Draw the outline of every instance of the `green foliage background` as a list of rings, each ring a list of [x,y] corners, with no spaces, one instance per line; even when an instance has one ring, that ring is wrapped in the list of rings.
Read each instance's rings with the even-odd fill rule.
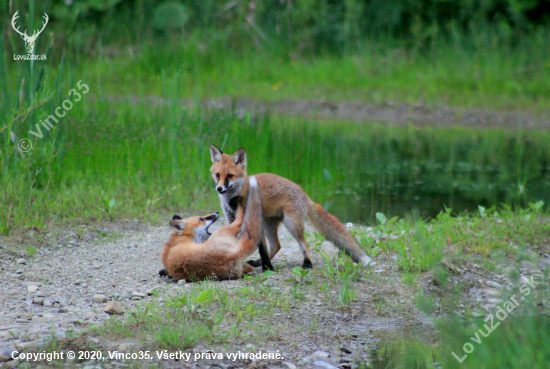
[[[159,26],[160,18],[164,19],[168,30],[184,27],[188,30],[210,30],[209,37],[219,37],[232,41],[232,47],[238,47],[252,43],[257,45],[274,40],[285,41],[285,46],[300,51],[328,51],[339,52],[359,48],[363,40],[375,38],[391,38],[400,40],[412,47],[428,47],[439,37],[452,38],[467,35],[475,38],[481,30],[489,31],[495,42],[509,41],[521,42],[522,37],[548,24],[550,17],[550,0],[376,0],[267,0],[263,1],[191,0],[182,1],[130,0],[54,0],[45,2],[52,21],[58,31],[73,35],[86,32],[75,40],[80,47],[85,47],[98,40],[120,43],[139,40],[163,29]],[[7,24],[15,8],[26,13],[30,3],[26,1],[13,1],[3,0],[2,19]]]

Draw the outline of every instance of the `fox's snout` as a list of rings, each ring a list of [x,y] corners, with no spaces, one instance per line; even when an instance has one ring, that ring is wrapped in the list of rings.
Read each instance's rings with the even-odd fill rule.
[[[223,181],[220,178],[217,182],[216,187],[216,189],[220,195],[225,193],[234,186],[234,184],[232,181],[231,182],[227,176]]]

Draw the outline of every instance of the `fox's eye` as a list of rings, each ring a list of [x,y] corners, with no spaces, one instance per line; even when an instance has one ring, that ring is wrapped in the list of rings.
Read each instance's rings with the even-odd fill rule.
[[[220,174],[218,173],[216,173],[216,178],[219,179],[220,178]]]
[[[198,221],[203,222],[204,220],[204,218],[200,218],[200,220]]]
[[[233,175],[232,174],[228,174],[227,177],[229,179],[233,178]]]

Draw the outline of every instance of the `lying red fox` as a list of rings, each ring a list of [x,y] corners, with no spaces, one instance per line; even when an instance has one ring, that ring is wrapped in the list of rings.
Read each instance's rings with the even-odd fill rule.
[[[221,280],[242,278],[243,274],[255,269],[244,261],[255,252],[258,244],[262,237],[262,207],[260,193],[256,179],[253,175],[249,180],[248,199],[246,213],[242,206],[238,206],[235,221],[231,224],[223,227],[211,235],[207,230],[219,217],[218,213],[202,217],[195,217],[184,219],[178,216],[174,216],[170,223],[173,233],[161,252],[160,257],[165,269],[160,271],[160,275],[188,281],[197,281],[212,278]]]

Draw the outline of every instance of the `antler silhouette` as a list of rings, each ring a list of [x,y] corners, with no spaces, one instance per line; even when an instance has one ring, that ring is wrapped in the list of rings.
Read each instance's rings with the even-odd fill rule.
[[[11,23],[14,30],[21,35],[25,42],[27,51],[30,54],[34,48],[35,42],[40,33],[43,31],[47,24],[49,19],[48,15],[45,12],[44,16],[44,20],[42,24],[42,28],[39,31],[35,30],[31,36],[27,35],[26,30],[22,33],[16,25],[16,21],[19,16],[17,10],[12,19]]]
[[[12,18],[12,22],[11,23],[14,30],[22,36],[25,37],[25,36],[28,37],[26,34],[26,29],[25,32],[23,33],[19,31],[19,27],[16,28],[16,19],[19,17],[18,12],[17,10],[16,12]]]
[[[49,18],[45,12],[44,16],[45,22],[44,20],[43,25],[39,32],[37,34],[37,30],[34,30],[33,35],[32,35],[28,38],[35,39],[36,39],[41,32],[43,31],[46,26],[48,22]]]

